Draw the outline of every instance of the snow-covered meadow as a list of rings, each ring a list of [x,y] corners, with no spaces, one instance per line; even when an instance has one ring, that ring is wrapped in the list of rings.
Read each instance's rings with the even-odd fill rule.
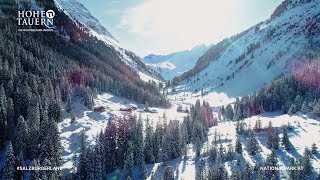
[[[118,97],[108,93],[98,95],[95,101],[96,106],[102,106],[106,107],[106,111],[102,112],[96,112],[89,110],[81,104],[79,98],[74,102],[75,106],[75,110],[76,120],[72,123],[67,113],[63,113],[64,119],[59,125],[61,133],[62,156],[64,172],[68,172],[72,167],[72,159],[74,155],[79,153],[80,139],[80,134],[83,130],[88,138],[89,143],[93,144],[97,134],[106,127],[109,119],[116,116],[122,116],[127,113],[119,110],[124,107],[130,104],[134,104],[139,108],[133,114],[139,116],[140,113],[143,119],[150,119],[153,125],[162,120],[164,112],[169,120],[181,120],[188,114],[184,113],[178,113],[176,110],[179,104],[185,107],[195,103],[197,95],[184,96],[180,94],[170,96],[172,107],[168,109],[150,107],[158,112],[152,113],[140,112],[145,106],[141,104],[137,104],[127,99]],[[279,112],[274,112],[262,114],[245,119],[246,124],[253,127],[259,118],[265,128],[271,120],[274,127],[279,130],[279,138],[281,134],[280,128],[289,123],[294,129],[288,132],[290,140],[295,149],[287,152],[282,148],[276,151],[279,156],[279,166],[288,166],[291,157],[298,159],[302,156],[305,148],[311,147],[314,142],[320,148],[320,121],[313,118],[311,114],[305,115],[298,113],[292,116],[287,115],[283,115]],[[196,159],[193,147],[189,145],[188,153],[187,157],[181,157],[172,160],[166,163],[175,169],[177,179],[195,179],[196,169]],[[235,122],[219,122],[218,126],[211,127],[208,131],[208,142],[212,143],[216,131],[222,139],[221,143],[225,148],[230,143],[234,146],[236,139]],[[265,137],[262,132],[258,132],[257,137],[262,151],[258,155],[250,156],[246,151],[246,141],[242,138],[242,143],[244,146],[244,151],[243,158],[253,166],[257,163],[264,161],[271,152],[266,146]],[[214,107],[234,101],[222,94],[207,95],[200,99],[210,102]],[[146,164],[149,174],[154,173],[157,177],[162,175],[165,167],[164,163],[158,163],[154,164]],[[320,155],[314,155],[312,161],[315,171],[320,171]],[[224,164],[227,170],[230,171],[233,161],[229,161]],[[287,172],[282,170],[281,177],[286,178]],[[206,142],[203,146],[203,155],[207,150]],[[109,175],[109,177],[116,176],[117,171]],[[135,176],[138,180],[139,173],[135,171]],[[219,100],[216,102],[212,101],[215,99]],[[182,101],[183,96],[186,99]]]

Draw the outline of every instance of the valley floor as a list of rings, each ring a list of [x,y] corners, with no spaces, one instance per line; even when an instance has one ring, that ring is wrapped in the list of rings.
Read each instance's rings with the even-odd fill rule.
[[[141,114],[143,119],[149,118],[154,126],[158,120],[163,120],[163,114],[165,113],[168,120],[182,120],[186,113],[178,113],[176,110],[180,103],[184,107],[193,104],[196,98],[202,96],[178,94],[169,96],[173,105],[170,109],[152,108],[158,112],[152,113],[141,112],[145,105],[135,103],[127,99],[117,97],[111,94],[106,93],[102,95],[99,95],[95,101],[96,106],[102,106],[106,107],[106,111],[101,113],[90,111],[84,106],[80,104],[80,100],[75,102],[75,108],[76,120],[72,123],[66,112],[63,113],[64,118],[59,127],[61,133],[62,155],[64,173],[68,172],[72,167],[72,156],[79,153],[80,138],[80,134],[83,129],[90,143],[94,143],[95,136],[107,125],[108,119],[117,116],[121,116],[126,113],[119,109],[129,104],[135,104],[139,109],[133,113],[137,115]],[[289,123],[294,129],[288,132],[290,140],[295,149],[287,152],[282,147],[276,151],[279,158],[279,162],[280,166],[289,166],[290,158],[292,157],[299,159],[303,154],[304,149],[307,147],[311,148],[312,143],[316,143],[317,147],[320,147],[320,121],[314,119],[309,115],[298,114],[293,116],[283,115],[279,112],[272,112],[249,118],[243,120],[249,125],[254,126],[256,121],[260,117],[263,127],[267,126],[271,120],[274,127],[278,128]],[[196,172],[196,162],[195,153],[190,145],[187,157],[182,157],[166,162],[175,169],[176,176],[180,179],[194,179]],[[220,143],[225,147],[230,143],[235,144],[236,139],[235,122],[219,122],[218,126],[215,126],[209,129],[209,133],[208,142],[212,142],[216,130],[221,137]],[[264,161],[271,152],[266,146],[266,139],[262,132],[258,132],[257,136],[261,149],[260,153],[254,156],[249,156],[246,150],[246,139],[242,137],[242,142],[244,149],[243,158],[253,166],[257,163]],[[234,100],[218,94],[213,94],[202,98],[207,101],[211,104],[218,105],[227,104]],[[156,177],[160,177],[164,172],[164,163],[157,163],[152,165],[148,163],[147,167],[150,174],[155,173]],[[314,168],[314,172],[320,172],[320,154],[315,154],[312,159],[312,163]],[[224,164],[229,172],[231,172],[230,165],[236,161],[229,161]],[[281,171],[280,177],[287,180],[287,171]],[[205,155],[208,146],[204,143],[202,155]],[[120,173],[122,173],[117,171],[109,175],[110,178]],[[139,174],[136,170],[134,176],[138,179]],[[316,173],[312,173],[315,175],[311,179],[315,178]],[[215,104],[214,98],[218,100]]]

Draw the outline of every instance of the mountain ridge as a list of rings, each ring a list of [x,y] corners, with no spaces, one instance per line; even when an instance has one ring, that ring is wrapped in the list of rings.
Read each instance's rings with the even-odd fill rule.
[[[280,5],[270,18],[230,38],[227,38],[213,46],[198,60],[194,68],[175,78],[173,82],[181,84],[180,91],[197,91],[204,89],[208,92],[214,91],[223,92],[233,96],[239,96],[251,93],[255,90],[283,73],[286,73],[291,64],[300,59],[311,59],[316,56],[316,49],[320,47],[319,43],[320,23],[319,1],[310,0],[308,1],[286,1],[289,5]],[[235,87],[239,92],[231,92]],[[279,7],[283,7],[284,11],[279,11]],[[275,13],[278,11],[282,13]]]

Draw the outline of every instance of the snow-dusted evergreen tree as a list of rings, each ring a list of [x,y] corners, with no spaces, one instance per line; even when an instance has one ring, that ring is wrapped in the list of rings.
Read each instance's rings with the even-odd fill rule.
[[[292,147],[292,145],[289,139],[289,137],[287,133],[287,129],[285,126],[283,129],[283,135],[281,139],[281,143],[283,147],[284,146],[287,151],[291,149]]]
[[[221,142],[219,149],[218,150],[218,154],[219,160],[224,161],[225,159],[225,153],[224,155],[225,150]]]
[[[3,180],[14,180],[15,178],[15,173],[16,169],[15,162],[15,158],[13,148],[11,142],[9,142],[9,144],[7,148],[6,154],[3,166],[2,175],[3,173]]]
[[[271,122],[272,121],[270,121],[268,126],[266,134],[267,136],[267,140],[266,145],[267,143],[268,148],[273,149],[278,149],[279,147],[279,139],[278,134],[276,130],[273,126]]]
[[[70,122],[71,124],[75,122],[76,119],[75,114],[73,109],[72,111],[71,109],[70,116],[71,121]]]
[[[241,180],[242,179],[243,180],[251,180],[253,176],[253,171],[250,165],[248,164],[250,163],[246,163],[246,164],[243,171],[242,176]]]
[[[59,88],[60,87],[57,87],[54,92],[54,100],[51,101],[51,103],[49,103],[49,112],[48,110],[49,117],[51,117],[57,122],[61,122],[62,118],[62,113],[61,115],[62,109],[61,94]]]
[[[148,173],[145,162],[141,162],[143,163],[140,165],[140,169],[141,173],[140,171],[140,177],[143,179],[147,179],[148,175]]]
[[[80,137],[80,151],[79,162],[77,171],[81,179],[83,179],[87,178],[87,173],[89,160],[88,157],[88,149],[86,147],[86,137],[83,131],[82,130]]]
[[[60,137],[57,122],[52,118],[50,118],[49,121],[49,125],[47,134],[43,141],[42,141],[40,145],[40,149],[39,162],[41,163],[44,159],[48,159],[49,160],[51,164],[56,164],[54,165],[59,166],[61,165],[60,156],[60,150],[61,146],[60,141]]]
[[[256,179],[259,180],[265,180],[266,178],[265,173],[268,172],[262,169],[259,168],[262,168],[266,165],[263,163],[258,163],[260,164],[256,165],[257,169],[257,171],[255,175]]]
[[[234,116],[234,114],[232,106],[230,104],[228,105],[227,106],[225,110],[225,116],[227,117],[224,117],[228,120],[233,120]]]
[[[72,110],[73,108],[72,98],[70,93],[68,93],[66,103],[66,110],[69,114]]]
[[[303,159],[302,158],[303,172],[305,176],[307,176],[311,175],[313,168],[311,161],[312,154],[310,150],[311,149],[306,148],[304,152]]]
[[[85,106],[89,109],[93,109],[94,103],[93,97],[93,93],[91,89],[88,87],[86,89],[85,87],[83,94],[83,98],[82,100]]]
[[[318,101],[318,104],[317,102],[313,108],[313,112],[312,110],[314,116],[316,117],[320,117],[320,104]]]
[[[17,130],[15,137],[14,146],[14,150],[18,155],[21,151],[25,157],[25,155],[26,155],[29,136],[29,129],[26,122],[22,116],[21,115],[18,119]]]
[[[247,150],[250,155],[254,155],[258,152],[259,148],[258,140],[257,139],[253,131],[251,130],[249,130],[249,138],[247,144]]]
[[[31,173],[30,180],[37,180],[42,178],[41,175],[40,171],[31,171]],[[35,159],[33,159],[31,165],[31,166],[35,167],[39,167],[40,166],[37,160]]]
[[[288,171],[289,178],[293,180],[298,180],[298,178],[297,178],[299,173],[301,173],[297,170],[293,170],[295,169]],[[292,167],[293,167],[297,168],[297,164],[294,158],[291,158],[289,166]]]
[[[145,161],[149,163],[154,163],[155,161],[154,153],[153,140],[154,139],[153,137],[154,135],[152,126],[150,124],[149,119],[147,119],[145,131],[145,148],[144,152],[145,156]]]
[[[227,146],[226,160],[229,161],[233,159],[234,159],[235,153],[234,149],[231,143],[230,142]]]
[[[113,171],[116,167],[116,159],[115,154],[117,146],[116,145],[116,140],[117,128],[115,122],[112,121],[114,120],[109,120],[108,123],[107,127],[105,129],[104,145],[105,153],[105,162],[106,170],[104,170],[108,173]]]
[[[205,101],[203,101],[203,105],[201,107],[201,118],[203,122],[203,125],[207,128],[214,126],[216,126],[218,123],[217,119],[213,117],[213,112],[211,107],[209,103]]]
[[[254,128],[255,131],[261,131],[262,127],[262,123],[260,118],[259,117],[256,121]]]
[[[240,120],[245,118],[244,111],[244,105],[242,103],[238,102],[238,104],[234,110],[235,111],[233,119],[236,120]]]
[[[29,146],[28,153],[28,157],[30,157],[32,159],[38,156],[38,146],[39,142],[40,124],[40,116],[39,103],[35,102],[29,109],[27,119],[29,130],[29,135],[28,148]]]
[[[273,167],[278,167],[279,166],[278,163],[278,158],[276,153],[274,149],[273,149],[271,153],[271,154],[268,155],[265,163],[265,166]],[[275,169],[266,171],[265,173],[265,177],[269,179],[272,179],[273,177],[278,178],[279,176],[280,171],[275,168]]]
[[[162,145],[163,141],[164,133],[163,123],[159,120],[157,123],[154,137],[154,150],[155,158],[156,162],[161,162],[163,157],[162,156]]]
[[[186,158],[188,151],[188,136],[189,136],[188,134],[187,125],[186,121],[184,121],[181,126],[180,128],[181,130],[181,154]]]
[[[318,152],[318,148],[315,143],[313,143],[311,149],[312,154],[317,154]]]
[[[214,145],[210,148],[209,153],[209,160],[213,162],[214,161],[215,161],[217,157],[217,152],[218,154],[217,150],[216,145]]]
[[[133,149],[134,161],[137,166],[138,164],[138,166],[140,170],[140,177],[144,179],[147,177],[147,171],[145,163],[144,148],[144,141],[143,128],[143,124],[141,115],[140,115],[138,120],[135,125],[132,131],[132,134],[130,138],[132,143]]]
[[[94,149],[92,157],[94,164],[95,179],[102,179],[100,180],[106,179],[105,167],[105,163],[103,155],[105,154],[102,143],[102,137],[100,142],[99,140],[94,147]]]
[[[202,159],[201,159],[197,162],[196,167],[197,165],[196,170],[196,179],[203,180],[206,178],[206,164],[205,164],[206,162]]]
[[[301,108],[301,112],[305,114],[310,111],[307,101],[304,101]]]
[[[240,139],[238,135],[236,139],[235,150],[238,154],[242,154],[243,150],[242,148],[242,144]]]
[[[296,172],[296,176],[297,180],[304,179],[306,178],[306,175],[303,168],[302,172],[301,170],[297,170]],[[303,167],[304,165],[304,163],[302,158],[301,158],[297,161],[296,162],[296,166],[298,167],[300,167],[305,168]]]
[[[295,104],[292,104],[289,109],[288,111],[288,115],[292,116],[294,114],[297,112],[297,108]]]
[[[1,85],[0,88],[0,148],[1,150],[4,146],[4,142],[6,138],[7,134],[6,135],[7,123],[7,99],[3,85]]]
[[[127,145],[128,147],[125,155],[124,166],[124,176],[126,180],[132,180],[133,178],[134,159],[132,143],[131,141],[128,141]]]
[[[296,106],[296,111],[298,111],[302,108],[303,102],[303,97],[301,95],[297,95],[294,101],[294,105]]]
[[[232,165],[231,170],[230,180],[241,180],[241,174],[237,166],[233,166]]]
[[[201,143],[200,138],[197,138],[194,143],[195,150],[196,156],[197,157],[199,157],[201,153]]]
[[[7,105],[7,110],[6,108],[7,116],[7,131],[8,137],[10,140],[14,140],[15,121],[15,119],[14,104],[12,98],[8,98]],[[0,142],[1,143],[1,139]],[[1,148],[1,145],[0,146]]]
[[[15,167],[22,166],[24,166],[24,158],[22,153],[21,153],[17,156],[16,157]],[[23,179],[23,171],[15,171],[15,179]]]
[[[49,123],[48,110],[47,99],[44,95],[42,101],[42,106],[40,113],[40,117],[41,121],[40,122],[39,139],[40,141],[44,140],[45,137],[48,131]]]
[[[166,131],[163,138],[163,144],[164,144],[163,148],[163,152],[166,158],[167,156],[168,159],[172,159],[177,157],[181,155],[181,137],[179,123],[178,121],[170,121]]]
[[[214,179],[212,180],[216,179],[218,180],[219,179],[224,180],[228,178],[228,174],[227,171],[224,166],[222,162],[220,157],[218,155],[218,157],[216,161],[216,165],[211,167],[211,169],[209,169],[208,175],[207,179]]]
[[[245,122],[240,122],[238,119],[236,126],[236,133],[239,134],[247,135],[246,124]]]
[[[162,179],[165,180],[174,180],[174,171],[172,167],[170,166],[166,166],[165,169]]]

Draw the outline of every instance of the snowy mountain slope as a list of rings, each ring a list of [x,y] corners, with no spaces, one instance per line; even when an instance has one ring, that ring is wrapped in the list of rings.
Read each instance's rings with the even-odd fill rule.
[[[111,44],[119,45],[118,42],[106,28],[100,24],[100,23],[83,5],[75,0],[55,0],[55,2],[60,9],[64,10],[64,11],[67,15],[73,19],[78,21],[83,25],[89,29],[90,29],[92,33],[97,33],[97,35],[102,35],[104,36],[104,40],[109,42]]]
[[[191,70],[176,80],[181,81],[181,85],[177,88],[178,92],[188,91],[193,92],[204,89],[204,92],[222,92],[232,97],[240,96],[245,94],[250,93],[283,73],[290,71],[291,65],[302,59],[309,60],[319,51],[320,33],[320,1],[315,0],[299,2],[297,1],[287,0],[286,6],[282,7],[282,11],[278,10],[276,15],[264,22],[260,23],[244,32],[234,37],[226,40],[208,50],[206,54],[200,58],[195,67]],[[201,71],[199,60],[207,57],[207,62],[202,63],[203,67]],[[193,70],[196,74],[190,74]],[[195,71],[200,68],[200,72]]]
[[[304,115],[291,116],[285,115],[281,115],[277,112],[252,117],[244,120],[248,124],[254,125],[256,120],[260,119],[263,127],[266,127],[271,120],[274,127],[279,129],[283,126],[289,123],[294,127],[293,131],[289,133],[290,140],[296,149],[287,152],[283,149],[276,150],[279,156],[279,165],[281,168],[290,166],[289,164],[292,157],[299,159],[303,156],[303,152],[306,147],[310,148],[313,142],[320,146],[320,141],[316,134],[320,132],[319,121],[310,118]],[[178,158],[167,162],[168,165],[172,166],[175,170],[175,177],[179,177],[179,179],[196,179],[196,166],[197,166],[195,154],[192,146],[189,146],[188,154],[186,158]],[[237,123],[231,122],[223,122],[217,126],[210,128],[209,133],[208,142],[213,142],[215,130],[221,137],[223,148],[227,148],[229,143],[235,145],[237,135],[235,129]],[[249,155],[246,150],[246,146],[244,146],[244,152],[241,158],[242,162],[247,161],[253,167],[257,164],[266,160],[267,155],[272,152],[266,146],[266,140],[264,137],[264,131],[256,135],[261,147],[261,152],[254,156]],[[160,179],[165,167],[162,163],[156,163],[154,166],[148,165],[148,171],[155,174],[157,179]],[[312,164],[316,172],[320,169],[319,155],[313,155]],[[233,166],[237,163],[235,159],[224,163],[224,165],[228,171],[228,174],[231,174],[231,166]],[[280,172],[281,179],[289,179],[288,173],[290,172],[285,170]],[[314,173],[307,179],[316,179],[316,174]],[[138,173],[135,173],[135,179],[140,179]],[[241,139],[242,143],[245,145],[247,140]],[[203,153],[205,153],[206,144],[204,144]],[[310,130],[310,133],[305,131],[306,129]],[[210,166],[208,161],[206,165]],[[109,176],[115,175],[113,173]]]
[[[129,104],[133,104],[137,106],[138,110],[134,114],[137,116],[141,115],[142,119],[150,119],[153,123],[154,127],[161,118],[162,118],[164,113],[169,114],[171,118],[174,118],[182,121],[187,114],[185,113],[178,113],[176,109],[178,105],[173,102],[173,106],[169,109],[161,108],[151,108],[157,111],[157,113],[151,113],[143,112],[139,111],[146,107],[145,105],[137,103],[126,98],[116,96],[112,94],[108,93],[103,94],[99,95],[94,100],[96,107],[102,106],[107,108],[104,112],[97,112],[90,110],[82,104],[80,99],[75,98],[74,103],[75,111],[74,111],[76,119],[72,124],[71,122],[70,115],[66,112],[64,107],[63,116],[63,120],[58,125],[60,133],[62,149],[62,168],[63,174],[68,173],[72,168],[72,159],[75,155],[79,156],[81,135],[82,131],[87,138],[88,144],[95,144],[95,138],[99,133],[102,130],[106,127],[110,118],[121,117],[128,113],[120,110],[120,108],[128,106]]]
[[[112,35],[92,14],[80,3],[75,0],[54,0],[56,6],[76,22],[80,23],[83,26],[87,29],[90,34],[94,36],[98,39],[104,42],[109,46],[115,49],[119,54],[124,62],[140,74],[142,80],[146,81],[151,80],[157,81],[163,79],[157,73],[150,69],[142,62],[140,57],[139,57],[129,50],[123,47]]]
[[[161,74],[164,79],[169,80],[173,79],[176,76],[192,68],[195,64],[199,57],[203,55],[210,47],[203,44],[193,48],[190,50],[175,52],[168,55],[155,55],[151,54],[143,58],[143,61],[150,67],[160,74]]]

